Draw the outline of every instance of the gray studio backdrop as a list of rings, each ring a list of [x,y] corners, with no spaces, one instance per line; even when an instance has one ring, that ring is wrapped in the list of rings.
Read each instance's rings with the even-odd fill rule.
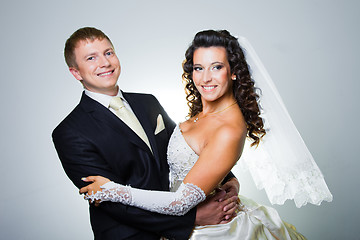
[[[63,59],[63,43],[73,31],[84,26],[94,26],[103,30],[112,39],[122,65],[122,71],[119,84],[123,90],[150,93],[155,95],[175,121],[182,121],[187,112],[181,80],[181,65],[185,50],[196,32],[205,29],[227,29],[235,35],[248,37],[270,73],[295,123],[323,173],[334,198],[332,203],[325,202],[320,206],[308,205],[298,210],[289,200],[284,206],[275,206],[284,220],[292,223],[310,239],[360,239],[359,221],[360,209],[358,205],[359,161],[358,153],[359,84],[357,71],[359,64],[359,1],[288,1],[284,0],[250,1],[172,0],[164,1],[38,1],[1,1],[0,13],[1,37],[0,51],[1,55],[1,111],[0,178],[2,185],[0,201],[0,238],[8,240],[15,239],[92,239],[87,205],[64,173],[52,144],[51,133],[54,127],[69,113],[79,100],[82,88],[69,72]],[[257,191],[249,174],[236,169],[236,173],[241,183],[241,193],[262,203],[269,204],[264,191]]]

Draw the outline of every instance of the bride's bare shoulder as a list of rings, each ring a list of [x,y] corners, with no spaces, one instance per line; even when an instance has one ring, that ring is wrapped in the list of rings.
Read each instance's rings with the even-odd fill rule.
[[[190,121],[188,120],[185,121],[180,123],[179,122],[179,127],[182,132],[187,132],[192,126]]]
[[[224,138],[241,140],[245,138],[246,138],[247,132],[247,127],[244,119],[242,115],[243,114],[236,114],[229,117],[227,118],[222,120],[217,129],[216,134],[217,137]]]

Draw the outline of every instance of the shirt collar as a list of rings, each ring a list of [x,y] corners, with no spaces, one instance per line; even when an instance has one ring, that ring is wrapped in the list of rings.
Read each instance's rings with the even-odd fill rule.
[[[124,101],[126,101],[123,96],[119,88],[117,95],[113,96],[110,96],[105,94],[97,93],[90,91],[86,89],[84,89],[86,95],[94,100],[98,102],[105,107],[108,108],[111,100],[114,97],[119,97]]]

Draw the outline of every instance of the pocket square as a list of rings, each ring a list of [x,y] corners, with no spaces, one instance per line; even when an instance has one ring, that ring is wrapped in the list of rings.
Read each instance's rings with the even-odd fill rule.
[[[154,134],[156,135],[160,132],[165,129],[165,127],[162,116],[160,113],[157,118],[157,124]]]

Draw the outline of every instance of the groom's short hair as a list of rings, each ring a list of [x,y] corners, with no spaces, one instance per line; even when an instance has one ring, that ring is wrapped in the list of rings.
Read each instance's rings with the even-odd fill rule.
[[[84,27],[75,31],[67,40],[65,44],[64,53],[65,60],[68,67],[73,67],[77,68],[77,65],[75,56],[74,51],[80,41],[90,41],[107,39],[110,43],[112,46],[112,43],[108,36],[100,30],[92,27]]]

